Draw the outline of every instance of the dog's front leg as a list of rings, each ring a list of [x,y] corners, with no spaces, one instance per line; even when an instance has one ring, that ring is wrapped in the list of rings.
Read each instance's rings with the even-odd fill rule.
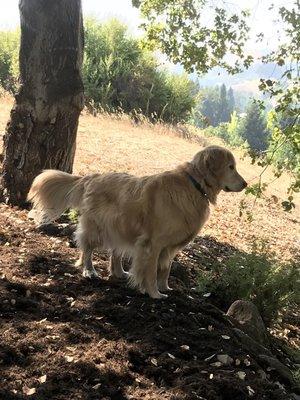
[[[158,283],[158,289],[162,291],[166,291],[173,290],[168,286],[168,281],[170,273],[172,260],[174,253],[175,252],[171,252],[168,248],[165,248],[160,254],[158,262],[158,275],[157,279]]]
[[[130,273],[130,280],[133,286],[138,287],[142,293],[147,292],[151,298],[160,299],[168,296],[159,292],[157,284],[157,272],[158,258],[160,250],[156,249],[148,243],[140,243],[136,245],[136,247],[132,267]]]

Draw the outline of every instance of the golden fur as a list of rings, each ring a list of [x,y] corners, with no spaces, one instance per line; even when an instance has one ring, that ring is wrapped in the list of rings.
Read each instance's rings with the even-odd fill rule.
[[[79,209],[80,216],[76,234],[76,240],[81,251],[81,255],[77,265],[83,265],[83,276],[94,277],[98,276],[92,264],[92,253],[95,248],[111,249],[112,253],[110,269],[111,274],[119,278],[129,278],[131,285],[148,294],[153,298],[160,298],[167,295],[160,293],[169,289],[168,280],[172,260],[176,253],[196,236],[209,216],[209,203],[215,204],[219,191],[241,191],[247,184],[236,170],[234,157],[228,150],[217,146],[209,146],[196,154],[192,161],[182,165],[173,170],[150,176],[140,178],[122,173],[93,174],[83,177],[71,175],[57,170],[47,170],[36,177],[29,192],[28,199],[33,202],[32,214],[38,224],[50,223],[69,207]],[[121,260],[123,253],[132,258],[132,266],[129,274],[123,270]],[[202,187],[199,191],[196,186],[195,181]]]

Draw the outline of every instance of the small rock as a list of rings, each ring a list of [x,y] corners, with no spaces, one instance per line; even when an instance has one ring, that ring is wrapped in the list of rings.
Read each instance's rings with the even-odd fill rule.
[[[233,363],[233,360],[229,355],[225,354],[220,354],[222,355],[217,355],[217,357],[218,361],[219,361],[224,365],[229,365]]]
[[[184,345],[180,346],[180,349],[184,351],[189,351],[190,349],[191,348],[187,345]]]
[[[212,366],[217,367],[221,367],[222,366],[222,362],[218,361],[215,362],[210,364]]]
[[[244,300],[237,300],[230,306],[226,314],[237,327],[246,333],[256,341],[262,345],[267,346],[269,345],[269,341],[266,328],[257,308],[252,302]]]

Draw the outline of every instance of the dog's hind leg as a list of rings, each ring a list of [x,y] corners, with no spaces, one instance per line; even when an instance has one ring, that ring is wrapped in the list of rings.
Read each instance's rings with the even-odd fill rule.
[[[118,279],[126,279],[128,276],[128,272],[124,271],[122,264],[122,258],[115,249],[114,251],[113,249],[110,259],[110,264],[109,268],[110,272],[110,276],[114,277]]]
[[[160,293],[157,286],[157,269],[158,257],[161,250],[155,249],[147,240],[138,242],[136,245],[135,253],[133,257],[133,262],[131,270],[129,275],[132,286],[138,287],[142,293],[147,292],[150,297],[154,298],[159,299],[167,297],[167,295]]]
[[[93,227],[91,224],[91,222],[87,229],[87,221],[81,218],[81,219],[76,232],[76,241],[81,251],[80,257],[76,264],[78,266],[83,265],[83,276],[89,278],[97,278],[98,274],[94,268],[92,262],[92,253],[95,247],[99,246],[99,237],[97,241],[91,239],[96,237],[96,235],[91,235]]]
[[[158,287],[159,290],[164,291],[173,290],[169,287],[168,282],[169,276],[171,268],[171,261],[174,252],[171,252],[169,248],[164,248],[160,254],[158,262],[158,271],[157,275]]]

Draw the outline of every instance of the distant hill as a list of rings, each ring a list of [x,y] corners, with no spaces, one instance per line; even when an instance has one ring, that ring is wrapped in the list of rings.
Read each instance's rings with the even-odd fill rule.
[[[248,92],[254,94],[258,93],[258,86],[260,78],[270,79],[274,79],[280,78],[284,70],[284,69],[278,66],[274,63],[264,64],[260,62],[255,62],[251,67],[241,73],[234,75],[230,75],[220,68],[215,68],[205,75],[199,77],[195,75],[194,76],[199,82],[201,86],[211,86],[220,85],[224,83],[227,87],[232,87],[236,91]]]

